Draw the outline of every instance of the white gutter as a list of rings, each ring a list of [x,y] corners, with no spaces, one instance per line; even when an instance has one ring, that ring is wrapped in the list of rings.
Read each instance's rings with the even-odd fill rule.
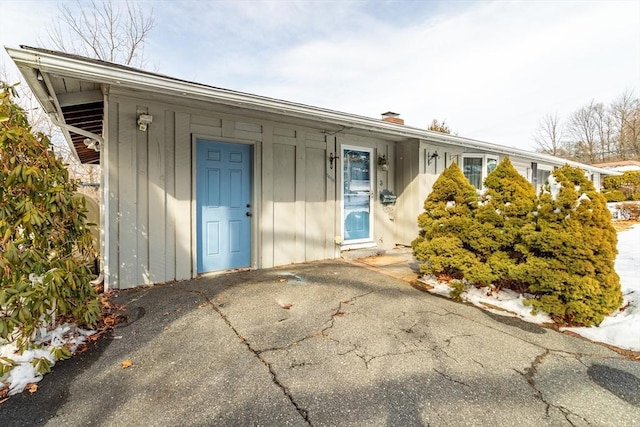
[[[138,70],[100,62],[96,62],[23,48],[4,47],[16,64],[29,66],[48,73],[106,84],[166,94],[241,107],[344,126],[382,134],[427,140],[431,142],[439,142],[464,147],[515,155],[557,164],[567,164],[594,172],[610,175],[620,174],[614,171],[539,153],[489,143],[392,123],[366,117],[311,106],[213,87]]]

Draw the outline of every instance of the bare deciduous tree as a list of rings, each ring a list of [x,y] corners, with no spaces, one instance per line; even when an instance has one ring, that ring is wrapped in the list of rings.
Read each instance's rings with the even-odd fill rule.
[[[640,158],[640,100],[634,96],[633,92],[629,91],[625,91],[611,104],[611,114],[617,140],[617,153],[620,159],[626,159],[630,157]]]
[[[446,123],[446,119],[441,122],[440,123],[437,119],[433,119],[431,123],[428,127],[427,129],[431,131],[433,131],[447,134],[451,134],[451,130],[450,129]]]
[[[546,115],[539,123],[538,129],[534,131],[534,139],[540,152],[568,158],[587,163],[621,160],[640,160],[640,99],[631,91],[625,91],[619,97],[609,104],[597,103],[593,100],[588,104],[573,113],[563,131],[557,115]]]
[[[44,46],[49,46],[61,51],[128,65],[145,66],[144,45],[154,25],[153,10],[143,9],[140,5],[128,1],[104,0],[88,2],[77,0],[74,2],[60,3],[58,17],[48,29],[48,40],[38,42]],[[67,164],[71,177],[87,183],[95,183],[99,181],[99,168],[94,165],[84,165],[80,163],[60,131],[46,116],[25,84],[21,84],[19,88],[20,98],[19,103],[28,113],[33,129],[50,135],[57,155]],[[80,187],[81,191],[97,198],[97,191],[90,187]]]
[[[573,145],[572,152],[582,161],[589,163],[594,163],[598,161],[598,151],[599,145],[598,141],[597,118],[597,113],[598,105],[592,100],[589,104],[579,109],[570,117],[568,125],[568,132],[572,138]]]
[[[123,3],[110,0],[83,2],[78,0],[72,5],[63,2],[59,6],[60,16],[48,30],[50,41],[56,49],[102,60],[129,65],[141,66],[145,65],[144,52],[144,44],[154,25],[153,10],[146,11],[138,4],[134,4],[129,1]]]
[[[538,126],[534,133],[533,138],[537,146],[538,150],[544,153],[556,156],[565,157],[569,155],[565,145],[565,131],[557,113],[553,115],[549,114],[546,115],[539,121]]]
[[[612,116],[609,109],[600,103],[595,105],[594,112],[594,116],[595,120],[599,145],[599,153],[600,158],[599,161],[603,162],[613,154],[615,142],[614,137],[614,128]]]

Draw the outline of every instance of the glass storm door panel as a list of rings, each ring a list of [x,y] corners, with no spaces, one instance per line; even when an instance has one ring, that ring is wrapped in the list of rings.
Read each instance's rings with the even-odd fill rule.
[[[342,153],[343,177],[343,213],[344,243],[355,243],[372,241],[372,228],[373,224],[372,207],[372,187],[373,179],[371,168],[372,149],[356,147],[343,146]]]
[[[251,266],[251,181],[252,147],[248,145],[213,142],[198,140],[197,145],[197,267],[198,273]]]

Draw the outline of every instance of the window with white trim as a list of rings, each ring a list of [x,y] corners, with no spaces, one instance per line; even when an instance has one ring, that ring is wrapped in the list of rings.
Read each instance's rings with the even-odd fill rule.
[[[487,155],[463,155],[462,162],[462,167],[463,173],[470,183],[478,189],[483,189],[483,183],[486,178],[497,166],[499,161],[497,156]]]
[[[552,165],[539,164],[535,162],[531,162],[531,182],[534,186],[537,194],[547,182],[550,175],[553,169]]]

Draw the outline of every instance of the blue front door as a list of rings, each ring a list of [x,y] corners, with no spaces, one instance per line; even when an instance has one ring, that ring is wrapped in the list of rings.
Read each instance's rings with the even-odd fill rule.
[[[213,142],[197,139],[197,182],[196,186],[197,226],[197,269],[199,273],[235,268],[248,267],[251,263],[251,158],[252,150],[251,145]]]

